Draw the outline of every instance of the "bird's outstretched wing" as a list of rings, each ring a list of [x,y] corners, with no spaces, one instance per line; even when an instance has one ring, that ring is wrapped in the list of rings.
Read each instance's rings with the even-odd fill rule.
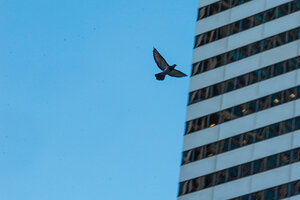
[[[175,70],[175,69],[171,71],[167,74],[173,77],[181,77],[188,76],[182,72],[178,70]]]
[[[162,71],[166,69],[169,65],[168,64],[165,60],[155,48],[153,50],[153,56],[155,61],[157,65]]]

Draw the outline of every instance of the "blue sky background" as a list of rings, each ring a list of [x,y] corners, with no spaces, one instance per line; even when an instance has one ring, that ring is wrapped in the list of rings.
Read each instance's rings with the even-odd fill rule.
[[[196,15],[198,1],[166,0],[153,0],[149,1],[133,0],[122,1],[118,0],[81,0],[0,0],[0,167],[0,200],[113,200],[120,199],[131,200],[176,199],[180,164],[189,81],[187,77],[179,79],[168,77],[162,82],[156,81],[154,75],[159,72],[152,57],[152,49],[154,45],[170,64],[177,63],[178,69],[190,75]]]

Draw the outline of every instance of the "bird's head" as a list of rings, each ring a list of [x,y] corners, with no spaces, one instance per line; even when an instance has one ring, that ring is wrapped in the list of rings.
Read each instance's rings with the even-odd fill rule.
[[[171,67],[175,68],[177,65],[175,64],[171,66]]]

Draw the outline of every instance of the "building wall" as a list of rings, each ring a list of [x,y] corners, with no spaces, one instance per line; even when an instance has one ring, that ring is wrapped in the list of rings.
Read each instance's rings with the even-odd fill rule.
[[[181,165],[180,183],[218,171],[293,149],[300,147],[300,129],[289,133],[258,142],[229,151]],[[206,128],[184,135],[184,141],[183,152],[205,145],[272,124],[300,116],[300,98],[260,111]],[[186,118],[187,122],[207,115],[270,95],[280,91],[286,90],[300,85],[300,65],[297,69],[247,86],[188,105]],[[274,187],[291,182],[300,180],[300,162],[293,163],[232,181],[179,195],[178,200],[223,199],[230,199]],[[239,76],[295,57],[300,56],[300,38],[296,40],[219,67],[191,76],[189,93]],[[229,36],[201,46],[194,48],[193,59],[194,63],[222,54],[295,28],[300,27],[300,10]],[[295,0],[252,0],[235,7],[207,17],[197,21],[196,28],[196,36],[242,19]],[[218,2],[218,0],[199,0],[199,8]],[[300,199],[300,194],[286,199]],[[276,189],[278,196],[280,189]]]

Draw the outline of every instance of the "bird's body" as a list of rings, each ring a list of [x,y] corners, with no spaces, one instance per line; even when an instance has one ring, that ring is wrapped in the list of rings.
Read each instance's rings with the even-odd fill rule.
[[[162,71],[161,73],[155,74],[156,79],[159,80],[164,80],[165,76],[167,75],[175,77],[183,77],[187,75],[177,70],[175,70],[176,64],[170,66],[160,54],[154,47],[153,52],[153,56],[155,61],[157,65]]]

